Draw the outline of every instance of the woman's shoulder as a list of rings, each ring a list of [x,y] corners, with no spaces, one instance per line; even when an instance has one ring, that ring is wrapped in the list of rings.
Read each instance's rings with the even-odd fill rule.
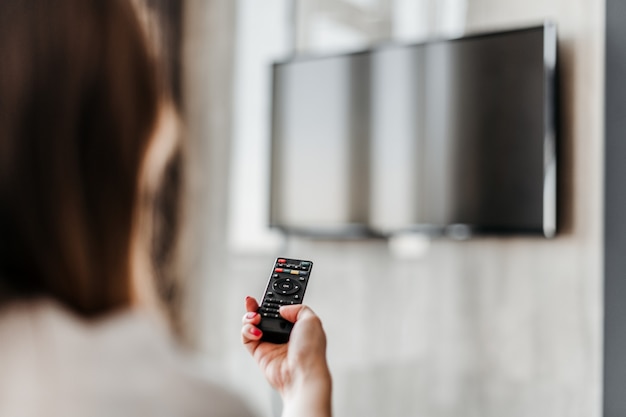
[[[241,399],[193,369],[188,360],[178,351],[165,327],[146,312],[126,310],[94,322],[86,322],[52,301],[38,301],[7,306],[0,313],[0,363],[4,364],[0,379],[0,415],[31,416],[39,415],[66,416],[132,416],[140,415],[163,416],[251,416]]]

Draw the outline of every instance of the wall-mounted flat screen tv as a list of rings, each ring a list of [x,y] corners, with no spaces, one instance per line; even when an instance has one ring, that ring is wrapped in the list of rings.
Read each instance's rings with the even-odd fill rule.
[[[554,236],[557,224],[556,131],[556,73],[557,39],[554,25],[547,23],[540,26],[409,45],[393,45],[342,55],[297,57],[273,64],[271,192],[270,224],[288,232],[326,236],[385,235],[406,231],[463,236],[470,234],[532,234]]]

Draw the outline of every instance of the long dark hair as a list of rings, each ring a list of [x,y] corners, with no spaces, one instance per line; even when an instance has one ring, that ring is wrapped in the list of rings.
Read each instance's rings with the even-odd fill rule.
[[[143,158],[157,121],[162,96],[157,65],[129,0],[39,0],[35,1],[3,0],[0,4],[0,298],[11,299],[43,295],[52,296],[83,315],[94,315],[129,304],[133,298],[130,265],[130,251],[135,208],[138,200],[138,179]]]

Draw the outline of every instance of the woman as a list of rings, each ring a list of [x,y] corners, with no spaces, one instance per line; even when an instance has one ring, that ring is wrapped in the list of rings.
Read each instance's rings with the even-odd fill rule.
[[[134,11],[128,0],[8,0],[0,2],[0,370],[0,415],[15,416],[250,416],[242,401],[218,386],[192,374],[171,346],[170,337],[157,313],[159,305],[151,249],[166,247],[172,241],[169,233],[155,233],[154,201],[163,199],[164,172],[180,161],[175,118],[168,104],[167,92]],[[280,346],[260,342],[256,300],[247,298],[242,340],[284,400],[284,416],[330,416],[330,377],[325,357],[325,337],[319,320],[306,306],[288,307],[280,313],[295,323],[290,343]]]

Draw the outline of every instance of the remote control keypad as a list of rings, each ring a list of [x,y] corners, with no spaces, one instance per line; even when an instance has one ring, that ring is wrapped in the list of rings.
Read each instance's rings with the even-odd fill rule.
[[[300,304],[302,300],[308,277],[312,264],[308,261],[291,260],[284,258],[277,259],[261,306],[259,312],[263,318],[272,318],[284,320],[280,317],[279,310],[280,306],[287,305]]]

